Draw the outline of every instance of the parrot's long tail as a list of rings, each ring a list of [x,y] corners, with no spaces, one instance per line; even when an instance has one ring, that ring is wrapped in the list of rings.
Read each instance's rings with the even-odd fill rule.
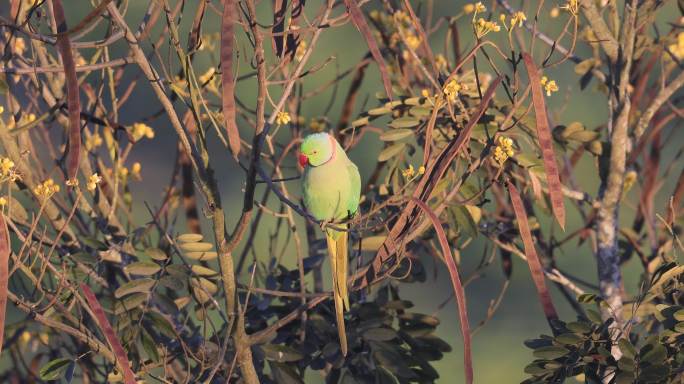
[[[326,233],[327,244],[330,257],[332,273],[333,273],[333,294],[335,306],[337,326],[342,354],[347,356],[347,341],[343,313],[350,308],[348,296],[347,283],[348,255],[348,233],[339,231],[329,230]],[[346,224],[335,224],[338,226],[344,226],[346,229]]]

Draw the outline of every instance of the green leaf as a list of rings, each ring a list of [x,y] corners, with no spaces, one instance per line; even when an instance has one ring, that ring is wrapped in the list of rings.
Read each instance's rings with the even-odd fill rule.
[[[581,322],[577,321],[579,322],[571,322],[566,325],[567,328],[571,331],[580,334],[584,334],[588,333],[592,331],[591,325],[585,322]]]
[[[538,358],[543,359],[551,360],[559,358],[571,352],[566,348],[558,346],[546,346],[538,348],[533,351],[533,355]]]
[[[396,331],[392,329],[388,328],[372,328],[363,332],[362,335],[363,338],[370,341],[387,341],[395,339],[398,336]]]
[[[304,384],[294,368],[290,365],[284,364],[269,360],[269,365],[274,379],[276,383],[281,384]]]
[[[75,253],[70,255],[70,256],[74,261],[79,262],[84,264],[93,265],[95,264],[99,261],[98,257],[93,254],[89,252],[79,252]]]
[[[559,343],[573,345],[578,343],[584,340],[582,337],[574,333],[565,333],[556,337],[556,339]]]
[[[128,265],[124,267],[124,271],[132,275],[149,276],[154,274],[162,268],[157,264],[150,261],[138,261],[140,262],[135,262]]]
[[[166,253],[160,249],[158,248],[148,248],[144,251],[151,259],[159,261],[163,261],[167,259],[168,257]]]
[[[674,319],[678,321],[684,321],[684,309],[681,309],[677,311],[673,314]]]
[[[397,141],[405,138],[410,137],[414,134],[414,131],[410,129],[394,129],[383,132],[379,137],[381,141]]]
[[[409,117],[408,116],[404,117],[401,117],[396,119],[392,121],[389,125],[394,128],[409,128],[417,126],[420,122],[419,120],[413,117]]]
[[[461,230],[471,237],[475,239],[478,235],[478,228],[476,223],[467,207],[462,205],[452,207],[451,211],[454,216],[455,221],[459,229]]]
[[[121,286],[115,291],[114,296],[118,298],[134,293],[145,292],[149,292],[156,282],[156,280],[147,278],[141,278],[143,279],[132,280]]]
[[[203,234],[187,233],[186,234],[182,234],[178,236],[177,240],[180,242],[185,243],[200,242],[203,238]]]
[[[407,143],[397,143],[390,146],[382,150],[378,157],[378,162],[382,162],[386,161],[404,151]]]
[[[667,349],[663,345],[659,344],[649,344],[642,348],[641,353],[641,362],[647,362],[652,364],[656,364],[664,361],[667,357]]]
[[[302,359],[304,355],[294,348],[288,346],[277,344],[266,344],[260,346],[264,353],[267,359],[273,361],[281,363],[298,361]]]
[[[631,344],[629,340],[622,338],[618,340],[618,344],[619,348],[624,356],[633,359],[637,355],[637,351],[633,345]]]
[[[159,283],[163,286],[172,290],[180,290],[184,288],[185,286],[184,281],[174,276],[165,276],[159,279]]]
[[[213,248],[213,244],[205,242],[195,242],[193,243],[184,243],[180,244],[180,248],[185,251],[188,252],[204,252],[211,251]]]
[[[60,379],[69,366],[69,365],[74,363],[73,359],[65,358],[58,358],[48,362],[40,368],[39,375],[40,379],[48,381],[51,381]]]
[[[600,324],[602,324],[602,320],[600,314],[596,311],[592,309],[587,309],[586,312],[588,319],[595,323]]]
[[[114,313],[115,315],[119,315],[132,310],[136,308],[148,300],[148,293],[136,293],[126,297],[122,300],[115,302]]]

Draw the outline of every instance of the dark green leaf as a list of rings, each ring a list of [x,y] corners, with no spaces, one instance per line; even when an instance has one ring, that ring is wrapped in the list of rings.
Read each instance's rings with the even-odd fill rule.
[[[567,348],[556,346],[547,346],[538,348],[533,351],[533,355],[538,358],[551,360],[562,357],[569,353],[569,351]]]
[[[40,368],[39,375],[40,379],[50,381],[57,380],[61,378],[71,363],[73,365],[73,359],[65,358],[58,358],[48,362]]]

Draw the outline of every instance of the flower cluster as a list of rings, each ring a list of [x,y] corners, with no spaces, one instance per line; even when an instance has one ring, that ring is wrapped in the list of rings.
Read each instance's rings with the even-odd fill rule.
[[[277,125],[285,125],[290,123],[291,121],[291,117],[289,113],[284,111],[281,111],[277,113],[275,121]]]
[[[3,207],[7,205],[8,204],[8,200],[5,196],[1,196],[0,199],[0,207]]]
[[[96,190],[98,183],[99,185],[102,181],[102,177],[97,174],[99,173],[95,173],[88,178],[88,182],[86,186],[88,190],[92,192]]]
[[[103,144],[103,140],[101,136],[97,131],[86,138],[85,143],[86,150],[90,151],[99,147]]]
[[[402,176],[408,179],[416,175],[416,171],[412,164],[408,166],[410,167],[402,171]],[[421,165],[418,169],[418,175],[423,175],[425,172],[425,167]]]
[[[0,181],[4,182],[5,181],[13,181],[17,180],[19,176],[15,169],[15,164],[11,159],[7,158],[0,158]]]
[[[451,79],[444,87],[443,91],[447,98],[450,102],[455,102],[458,96],[459,92],[463,89],[462,85],[458,83],[455,79]]]
[[[680,32],[677,37],[677,43],[669,45],[668,49],[678,60],[682,60],[684,57],[684,32]]]
[[[33,191],[36,196],[43,200],[47,200],[48,199],[60,191],[60,186],[54,183],[52,178],[46,180],[42,183],[37,185]]]
[[[517,25],[518,27],[522,27],[524,22],[527,20],[526,16],[522,11],[518,11],[513,14],[513,15],[511,19],[511,29]]]
[[[463,7],[464,13],[469,14],[473,13],[478,14],[476,13],[486,12],[486,8],[481,1],[476,3],[471,3],[467,4]]]
[[[132,131],[131,133],[133,137],[134,141],[138,141],[144,137],[152,140],[155,136],[154,130],[149,126],[143,123],[135,123],[132,127]]]
[[[509,138],[502,136],[498,136],[498,143],[494,150],[493,156],[495,161],[501,166],[503,165],[508,158],[514,156],[513,144],[513,140]]]
[[[478,39],[483,37],[490,32],[494,31],[495,32],[499,32],[501,28],[496,22],[492,21],[488,21],[483,18],[479,18],[474,24],[475,34]]]
[[[565,10],[572,14],[572,15],[577,16],[579,12],[579,1],[577,0],[568,0],[567,4],[563,6],[559,7]]]
[[[410,49],[414,50],[418,48],[421,42],[421,39],[413,33],[408,33],[405,39],[406,43]]]
[[[555,80],[549,80],[546,76],[542,76],[541,80],[540,81],[541,85],[543,86],[547,96],[551,96],[552,92],[557,92],[559,89],[557,85]]]

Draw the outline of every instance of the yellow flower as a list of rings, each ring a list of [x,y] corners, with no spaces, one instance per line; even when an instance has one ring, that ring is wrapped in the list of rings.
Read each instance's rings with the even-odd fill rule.
[[[446,70],[448,62],[444,55],[440,54],[437,54],[435,57],[435,63],[439,71],[440,70]]]
[[[495,22],[491,21],[487,21],[483,18],[479,18],[474,24],[476,36],[477,38],[481,38],[490,32],[494,31],[495,32],[500,32],[500,26]]]
[[[72,178],[74,179],[69,179],[66,181],[66,185],[71,187],[75,187],[79,185],[79,182],[77,178]]]
[[[546,92],[547,96],[551,96],[552,92],[557,92],[559,89],[557,85],[555,80],[549,80],[546,76],[542,76],[540,82]]]
[[[445,86],[443,90],[444,94],[446,95],[448,100],[451,102],[455,102],[460,91],[461,91],[462,87],[455,79],[451,79]]]
[[[470,14],[474,12],[475,10],[475,5],[471,3],[469,3],[463,6],[463,10],[465,14]]]
[[[522,27],[525,20],[526,21],[527,20],[526,16],[522,11],[518,11],[513,14],[513,15],[511,19],[511,30],[517,23],[518,27]]]
[[[415,171],[413,165],[409,165],[409,168],[402,170],[402,173],[403,177],[408,178],[409,178],[415,175]]]
[[[1,158],[0,161],[0,173],[3,177],[8,176],[9,176],[13,169],[15,165],[13,161],[8,158]]]
[[[669,45],[668,49],[676,58],[680,60],[684,58],[684,32],[680,32],[677,37],[677,43]]]
[[[567,11],[572,14],[572,15],[577,16],[579,11],[579,4],[578,0],[568,0],[568,3],[565,5],[559,8]]]
[[[215,69],[214,67],[210,67],[207,71],[198,78],[200,85],[206,84],[210,81],[214,79]]]
[[[411,19],[406,12],[402,11],[398,11],[393,14],[394,19],[395,17],[396,22],[403,24],[407,26],[411,24]]]
[[[0,114],[4,113],[4,107],[2,106],[0,106]]]
[[[139,180],[141,179],[141,165],[139,162],[135,162],[132,166],[131,169],[131,173],[133,177]]]
[[[474,5],[475,9],[475,13],[477,13],[486,12],[486,8],[483,4],[482,2],[478,2]]]
[[[418,174],[421,175],[423,175],[425,172],[425,167],[421,165],[418,170]]]
[[[14,40],[14,51],[19,55],[23,55],[24,52],[26,48],[26,44],[24,39],[20,37],[16,37]]]
[[[0,196],[0,207],[3,207],[7,205],[8,201],[6,197],[2,196],[1,198]]]
[[[551,18],[556,18],[560,15],[560,11],[558,7],[553,7],[550,11],[549,15],[550,15]]]
[[[302,60],[307,51],[308,44],[305,40],[301,40],[298,45],[295,52],[295,58],[298,62]]]
[[[128,176],[129,172],[128,168],[126,167],[122,167],[119,169],[119,173],[122,178],[126,178]]]
[[[312,118],[310,122],[309,127],[313,132],[319,132],[323,131],[326,127],[327,123],[325,119],[323,118]]]
[[[417,36],[413,34],[410,34],[406,36],[406,43],[410,48],[414,50],[417,49],[421,42],[421,39]]]
[[[152,140],[155,136],[154,130],[146,124],[142,123],[135,123],[132,127],[132,131],[131,133],[133,137],[134,141],[138,141],[144,137]]]
[[[285,125],[290,123],[291,119],[291,117],[289,113],[284,111],[279,111],[276,116],[275,122],[279,125]]]
[[[88,178],[87,189],[92,192],[96,190],[98,184],[100,184],[102,180],[102,177],[97,174],[99,173],[95,173]]]
[[[53,196],[56,192],[57,193],[61,190],[60,186],[54,183],[52,178],[46,180],[42,183],[37,185],[33,190],[35,195],[42,200],[46,200]]]
[[[498,142],[494,150],[493,156],[495,160],[500,166],[504,164],[506,160],[514,155],[513,144],[512,139],[503,136],[499,136],[497,142]]]
[[[97,148],[103,144],[103,140],[99,133],[96,132],[87,137],[85,143],[86,150],[90,151],[96,148]]]

